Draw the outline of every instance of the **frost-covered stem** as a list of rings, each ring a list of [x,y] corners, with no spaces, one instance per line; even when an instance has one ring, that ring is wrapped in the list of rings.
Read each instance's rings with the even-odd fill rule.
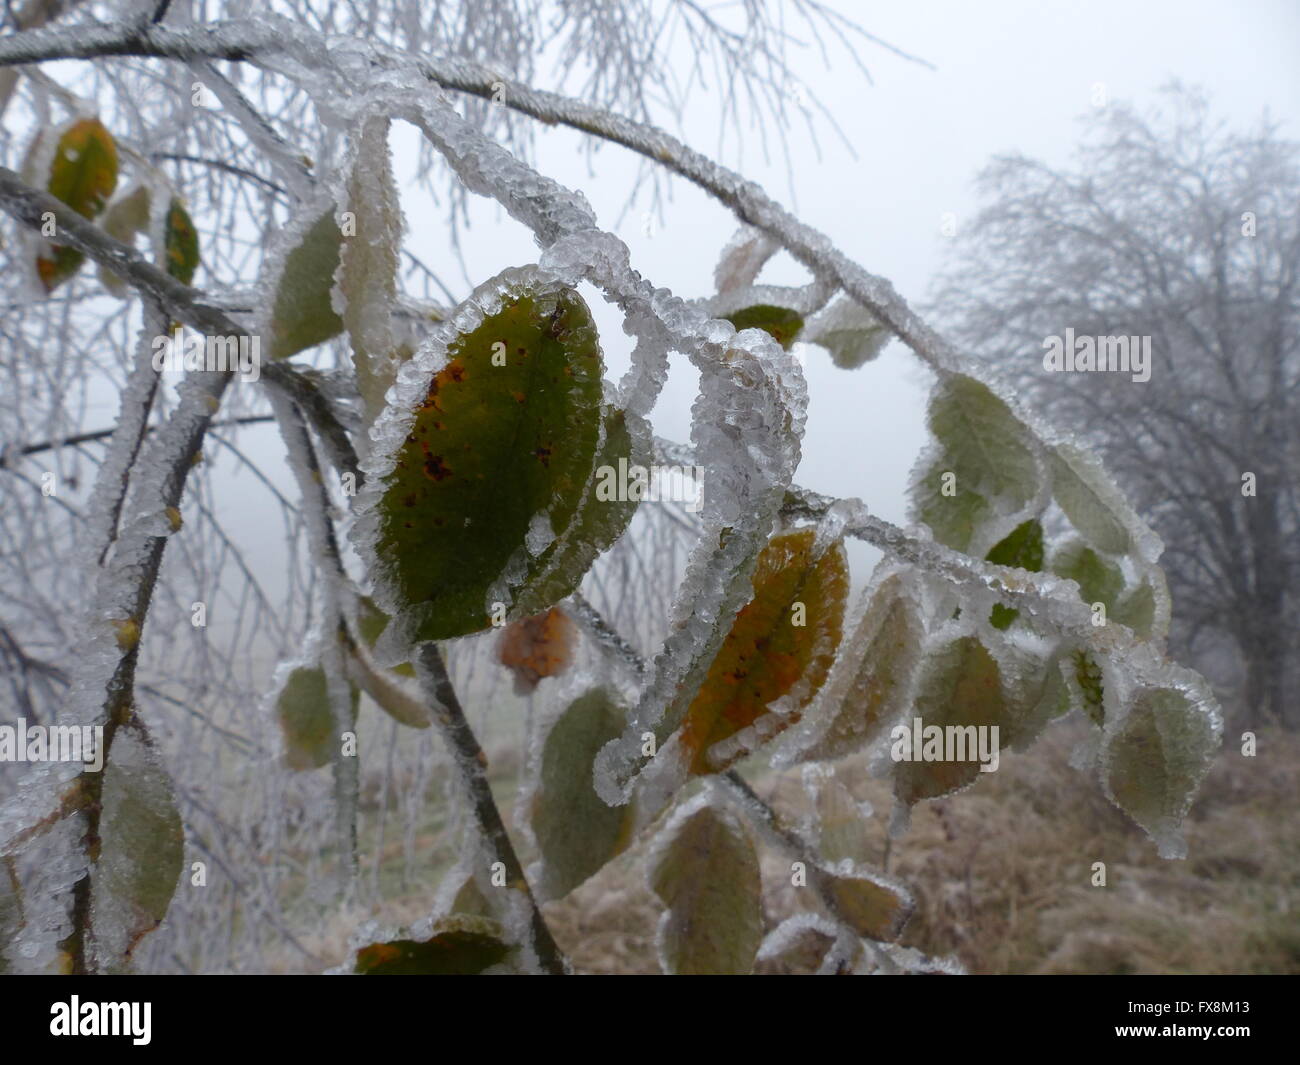
[[[486,773],[487,759],[462,709],[445,666],[440,647],[433,641],[420,645],[416,661],[417,675],[428,696],[433,719],[449,748],[466,789],[477,825],[494,859],[504,865],[508,889],[521,892],[529,908],[533,945],[542,968],[549,974],[562,975],[567,972],[565,960],[548,927],[529,886],[496,804]]]
[[[712,779],[718,781],[720,791],[742,815],[757,827],[763,835],[788,855],[804,865],[809,883],[830,914],[842,927],[853,930],[853,925],[845,916],[834,896],[829,879],[813,849],[801,836],[781,823],[775,811],[750,786],[738,771],[730,770]],[[884,952],[865,940],[873,950],[881,967],[894,972],[897,968]]]
[[[50,195],[26,185],[16,173],[0,165],[0,209],[39,232],[43,214],[50,211],[58,221],[59,242],[74,248],[115,273],[148,301],[160,304],[170,315],[204,334],[231,337],[243,336],[247,333],[224,312],[203,299],[202,292],[178,281],[143,257],[134,247],[122,243]],[[328,447],[330,460],[340,471],[356,473],[359,486],[361,478],[352,441],[324,395],[304,376],[287,363],[271,362],[260,369],[266,384],[283,392],[302,408]]]
[[[89,529],[89,544],[92,550],[97,548],[97,563],[102,566],[117,535],[122,506],[126,498],[130,473],[148,430],[149,416],[157,390],[159,376],[152,364],[152,338],[166,331],[166,319],[156,304],[146,301],[143,306],[142,329],[133,366],[122,394],[122,404],[105,460],[98,475],[88,513],[103,516]]]
[[[609,624],[601,613],[579,592],[574,592],[570,598],[572,614],[598,639],[609,648],[627,665],[639,675],[645,674],[650,666],[641,655]]]
[[[93,689],[76,693],[92,701],[104,726],[103,749],[106,767],[118,728],[131,725],[144,729],[134,711],[134,681],[141,637],[168,537],[139,529],[119,538],[118,548],[106,567],[101,568],[88,614],[92,632],[105,624],[103,617],[119,617],[135,626],[130,635],[122,634],[103,662],[86,667]],[[31,227],[39,229],[43,213],[52,211],[59,220],[60,240],[127,277],[171,312],[183,308],[187,319],[201,328],[239,335],[240,331],[223,313],[194,300],[192,292],[146,262],[135,251],[115,241],[50,196],[26,186],[14,172],[0,166],[0,208]],[[179,507],[187,475],[232,376],[231,372],[187,374],[179,403],[142,463],[158,472],[157,498],[149,501],[161,509]],[[90,875],[75,883],[73,897],[73,930],[66,944],[74,973],[88,971],[87,950],[92,912]],[[85,814],[84,848],[92,863],[98,856],[103,772],[80,774],[76,801]]]
[[[303,152],[294,150],[233,83],[210,62],[197,61],[190,64],[191,70],[202,79],[240,124],[254,146],[260,149],[277,169],[297,199],[302,199],[309,195],[316,182]]]
[[[842,914],[814,848],[797,833],[782,824],[772,807],[758,796],[739,772],[732,769],[715,778],[721,791],[748,820],[755,823],[764,836],[790,856],[804,864],[808,874],[808,882],[833,918],[844,927],[852,931],[852,927]],[[644,673],[648,667],[645,661],[579,592],[570,597],[575,608],[574,613],[593,635],[639,673]],[[893,969],[893,963],[883,952],[875,950],[882,968]]]
[[[15,447],[10,454],[24,457],[43,452],[109,439],[115,434],[117,428],[111,428],[85,432],[51,440],[47,440]],[[209,428],[214,430],[226,427],[265,423],[274,420],[273,415],[249,415],[213,421]],[[10,461],[4,453],[0,453],[0,469],[4,469]],[[154,428],[146,425],[145,430],[146,434]]]
[[[355,727],[351,717],[351,700],[343,642],[347,636],[340,607],[341,583],[346,579],[330,514],[331,503],[302,411],[278,394],[272,401],[302,500],[310,547],[319,561],[323,594],[323,627],[326,637],[323,644],[322,667],[325,672],[335,735],[332,763],[335,794],[335,813],[340,852],[341,889],[349,896],[359,873],[358,832],[359,754],[345,755],[345,734]],[[339,639],[330,638],[336,631]]]
[[[146,297],[160,304],[173,316],[205,334],[238,337],[246,333],[221,310],[203,301],[198,291],[178,281],[152,264],[132,247],[114,239],[97,226],[47,193],[30,187],[12,170],[0,165],[0,209],[38,232],[42,228],[44,214],[49,213],[57,220],[57,243],[74,248],[116,274]]]
[[[871,274],[834,247],[827,236],[797,220],[758,187],[657,128],[557,94],[534,90],[466,59],[415,56],[371,41],[361,46],[375,65],[390,69],[413,66],[428,80],[448,89],[503,101],[505,106],[550,124],[561,124],[621,145],[658,163],[714,196],[741,220],[769,234],[819,278],[834,283],[868,309],[922,359],[939,370],[956,369],[965,363],[952,346],[920,319],[887,279]],[[168,57],[187,60],[206,58],[244,59],[283,54],[298,40],[325,43],[330,39],[285,20],[266,19],[255,22],[235,21],[187,28],[182,32],[155,26],[112,26],[72,27],[58,31],[36,30],[0,42],[0,66],[61,58],[121,55]]]

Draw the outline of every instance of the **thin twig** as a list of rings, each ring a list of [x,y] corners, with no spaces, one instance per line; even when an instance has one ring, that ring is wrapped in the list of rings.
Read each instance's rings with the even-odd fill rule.
[[[530,924],[534,946],[542,969],[553,976],[567,973],[566,962],[535,900],[500,814],[486,774],[487,759],[464,713],[447,672],[440,648],[434,641],[420,645],[416,661],[417,675],[426,691],[435,721],[449,747],[464,783],[476,822],[494,860],[503,864],[509,887],[520,892],[530,910]]]

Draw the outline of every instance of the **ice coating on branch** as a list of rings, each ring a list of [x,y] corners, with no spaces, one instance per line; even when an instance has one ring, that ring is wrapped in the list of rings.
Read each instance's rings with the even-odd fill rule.
[[[731,316],[744,309],[758,305],[769,305],[795,311],[802,315],[808,315],[825,303],[827,296],[824,286],[815,283],[800,287],[765,285],[746,286],[721,293],[700,303],[711,314],[719,317]],[[798,339],[808,339],[802,331]]]
[[[595,780],[598,794],[611,805],[626,802],[642,759],[643,733],[675,727],[676,720],[663,720],[670,701],[681,715],[707,672],[711,660],[740,608],[752,595],[750,580],[759,551],[797,465],[806,405],[806,388],[797,362],[762,330],[745,330],[726,339],[730,323],[708,322],[705,341],[691,355],[700,371],[700,392],[693,407],[692,441],[697,463],[705,467],[704,530],[691,558],[673,608],[670,634],[655,664],[655,671],[633,712],[627,733],[602,750],[596,761]]]
[[[101,555],[117,533],[114,527],[128,473],[145,430],[151,401],[157,386],[157,374],[152,365],[153,339],[166,331],[166,320],[150,302],[144,305],[144,322],[137,340],[132,369],[122,392],[118,417],[86,510],[86,519],[82,534],[83,549],[79,552],[85,561],[87,584],[93,584]]]
[[[66,957],[59,944],[72,932],[71,912],[73,887],[88,874],[90,865],[81,845],[86,823],[79,817],[69,815],[6,854],[21,887],[22,921],[6,943],[0,943],[0,950],[10,973],[33,973],[54,974],[62,972]]]

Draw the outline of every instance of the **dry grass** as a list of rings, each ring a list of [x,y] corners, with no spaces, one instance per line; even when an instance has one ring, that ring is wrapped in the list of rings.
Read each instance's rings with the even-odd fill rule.
[[[1187,824],[1189,855],[1186,861],[1162,861],[1150,841],[1103,797],[1094,775],[1070,768],[1069,753],[1081,733],[1061,725],[1027,753],[1004,755],[1001,768],[961,794],[917,808],[909,834],[892,844],[887,867],[913,887],[919,906],[901,941],[928,954],[956,955],[971,973],[1300,973],[1300,738],[1275,731],[1260,733],[1258,756],[1245,759],[1234,745],[1225,745]],[[556,935],[581,971],[597,973],[658,972],[653,942],[660,906],[645,887],[639,847],[546,911]],[[850,762],[839,767],[839,775],[858,799],[871,802],[878,813],[863,825],[873,852],[885,859],[888,788]],[[770,855],[765,863],[765,910],[772,925],[804,904],[788,881],[788,865]],[[804,812],[806,802],[797,772],[760,779],[756,788],[787,816]],[[1092,863],[1106,864],[1107,887],[1092,887]]]

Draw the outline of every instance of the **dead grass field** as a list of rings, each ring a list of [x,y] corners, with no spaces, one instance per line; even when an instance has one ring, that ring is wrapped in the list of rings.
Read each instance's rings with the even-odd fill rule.
[[[892,844],[888,869],[911,885],[919,905],[901,940],[931,955],[955,955],[970,973],[1300,973],[1300,738],[1276,730],[1259,733],[1257,757],[1242,757],[1237,743],[1225,743],[1186,825],[1190,856],[1184,861],[1161,860],[1147,837],[1107,801],[1092,774],[1070,768],[1069,754],[1080,734],[1069,726],[1057,726],[1029,752],[1004,755],[1001,768],[963,793],[916,809],[909,834]],[[653,939],[660,906],[644,885],[639,847],[545,911],[558,939],[580,971],[594,973],[657,973]],[[886,787],[849,762],[838,771],[857,799],[871,802],[876,814],[863,825],[870,843],[883,860],[890,798]],[[788,865],[774,858],[765,863],[765,906],[769,927],[807,903],[805,893],[789,886]],[[797,771],[758,779],[755,789],[783,813],[795,816],[806,802]],[[1107,887],[1090,886],[1094,861],[1106,862]]]

